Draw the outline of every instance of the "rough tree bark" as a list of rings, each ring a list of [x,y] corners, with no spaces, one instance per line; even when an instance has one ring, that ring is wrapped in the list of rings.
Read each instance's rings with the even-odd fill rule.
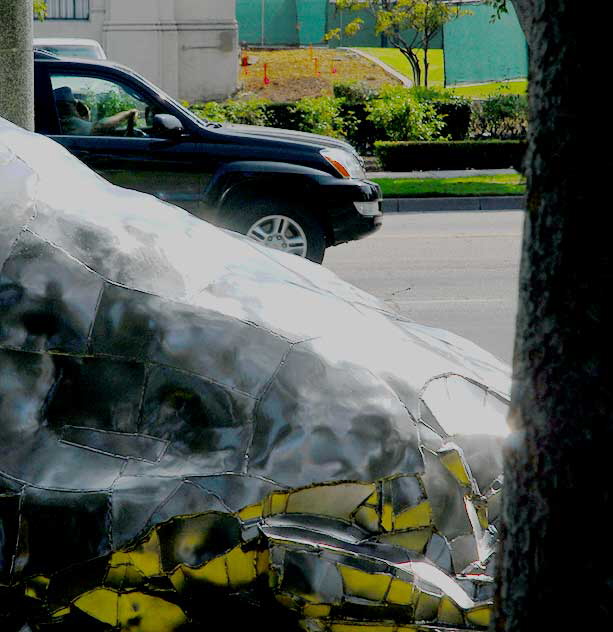
[[[0,0],[0,115],[27,129],[34,129],[33,72],[32,38],[33,22],[33,0]]]
[[[613,621],[613,546],[610,516],[613,512],[613,379],[613,312],[609,295],[613,287],[613,250],[610,234],[612,128],[609,108],[603,109],[597,88],[609,82],[605,65],[598,84],[590,70],[598,59],[608,59],[612,9],[609,2],[591,8],[574,0],[512,0],[528,38],[530,54],[530,131],[526,170],[528,194],[520,277],[520,295],[514,362],[514,386],[511,419],[515,431],[506,446],[502,532],[495,627],[498,632],[560,632],[568,630],[597,631],[609,629]]]

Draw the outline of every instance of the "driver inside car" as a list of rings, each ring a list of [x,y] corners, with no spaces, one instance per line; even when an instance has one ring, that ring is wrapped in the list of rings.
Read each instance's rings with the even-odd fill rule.
[[[133,128],[138,115],[138,109],[131,109],[122,111],[94,122],[84,119],[78,108],[78,103],[74,96],[72,89],[67,86],[63,86],[54,90],[54,96],[62,129],[62,133],[70,135],[90,135],[103,134],[109,130],[113,130],[124,123],[127,123],[129,128]]]

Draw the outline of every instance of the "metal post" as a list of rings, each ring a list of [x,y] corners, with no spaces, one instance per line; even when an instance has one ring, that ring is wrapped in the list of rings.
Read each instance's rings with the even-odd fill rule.
[[[265,43],[265,0],[261,0],[261,46],[263,47]]]
[[[0,0],[0,115],[18,125],[30,130],[34,129],[34,94],[32,41],[33,23],[33,0]]]

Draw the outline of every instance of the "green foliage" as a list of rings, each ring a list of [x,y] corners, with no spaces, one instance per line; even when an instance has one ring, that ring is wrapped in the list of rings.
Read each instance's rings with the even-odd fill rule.
[[[431,104],[434,109],[444,122],[444,126],[440,131],[440,135],[451,140],[463,140],[468,137],[472,114],[472,103],[469,99],[457,96],[450,90],[439,88],[416,87],[411,88],[411,93],[418,101]]]
[[[294,103],[271,103],[265,100],[239,101],[229,100],[223,103],[211,102],[200,104],[195,104],[191,109],[200,117],[210,121],[279,127],[338,137],[343,135],[343,120],[340,114],[340,100],[332,97],[304,98]]]
[[[215,102],[211,102],[196,104],[192,107],[193,112],[204,119],[215,122],[224,122],[241,124],[260,125],[268,125],[268,120],[266,112],[266,107],[269,101],[263,100],[237,101],[233,100],[229,100],[222,103]]]
[[[526,141],[444,141],[422,142],[375,142],[375,152],[385,170],[392,171],[433,170],[437,169],[502,168],[514,168],[519,171],[522,165],[526,149]]]
[[[387,198],[400,197],[479,196],[518,195],[525,194],[525,181],[521,175],[517,174],[510,175],[474,176],[455,178],[390,178],[372,179],[381,186],[383,196]]]
[[[473,101],[473,108],[470,133],[472,138],[524,139],[526,135],[528,120],[528,106],[527,99],[524,95],[499,94],[482,101]]]
[[[46,17],[47,13],[47,6],[45,0],[34,0],[33,5],[34,16],[41,21]]]
[[[385,34],[392,45],[400,50],[410,63],[416,85],[420,85],[423,71],[425,84],[428,84],[427,52],[433,37],[445,24],[460,16],[472,13],[458,5],[441,0],[336,0],[337,10],[366,11],[375,18],[375,34]],[[344,33],[348,36],[354,35],[361,30],[364,22],[361,18],[357,17],[345,26]],[[340,29],[334,29],[326,34],[325,39],[340,38]],[[419,60],[415,51],[418,47],[427,51],[424,60]],[[409,32],[416,33],[411,39],[407,39],[403,34]]]
[[[508,13],[507,0],[484,0],[484,4],[491,6],[493,10],[493,13],[490,21],[493,22],[497,19],[501,18],[503,14]]]
[[[333,89],[333,93],[335,98],[344,100],[345,102],[353,104],[358,103],[363,103],[377,96],[377,91],[364,82],[356,81],[348,81],[334,84]]]
[[[369,152],[376,140],[398,140],[417,139],[426,140],[441,137],[441,131],[446,128],[445,117],[450,118],[449,108],[445,111],[442,103],[414,98],[411,90],[398,86],[388,86],[377,92],[360,82],[338,83],[334,88],[334,96],[301,99],[293,103],[272,103],[265,101],[250,101],[242,102],[230,100],[222,103],[212,102],[190,106],[194,113],[208,121],[261,125],[302,131],[346,139],[362,152]]]
[[[322,96],[324,97],[304,98],[296,102],[292,109],[292,113],[296,115],[297,129],[303,131],[335,137],[343,137],[343,121],[340,115],[340,104],[339,100],[333,97]]]
[[[431,103],[417,100],[411,93],[410,89],[394,86],[386,86],[379,93],[377,97],[366,104],[367,119],[373,122],[379,133],[378,135],[380,139],[401,141],[406,140],[429,140],[440,137],[445,122]]]
[[[415,86],[411,88],[411,95],[419,101],[424,102],[428,102],[440,100],[448,100],[455,99],[456,95],[451,90],[439,87]]]
[[[124,93],[120,93],[110,89],[108,92],[101,94],[84,94],[85,101],[92,111],[92,119],[96,121],[112,116],[118,113],[138,107],[141,103]]]

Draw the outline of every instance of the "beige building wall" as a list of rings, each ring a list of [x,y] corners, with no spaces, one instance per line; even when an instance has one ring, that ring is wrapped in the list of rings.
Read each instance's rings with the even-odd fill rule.
[[[236,90],[238,81],[238,57],[237,24],[235,14],[235,0],[90,0],[90,20],[47,20],[34,26],[34,37],[83,37],[96,39],[102,44],[109,58],[132,68],[173,96],[190,102],[226,98]]]

